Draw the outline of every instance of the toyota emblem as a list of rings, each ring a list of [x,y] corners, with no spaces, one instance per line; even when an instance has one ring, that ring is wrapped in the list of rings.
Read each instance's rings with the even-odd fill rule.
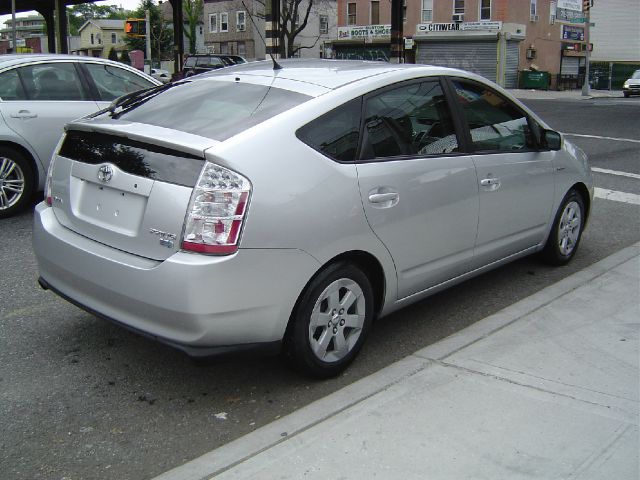
[[[112,178],[113,174],[113,170],[111,166],[107,165],[104,165],[99,168],[97,176],[98,180],[104,183],[105,183],[109,182]]]

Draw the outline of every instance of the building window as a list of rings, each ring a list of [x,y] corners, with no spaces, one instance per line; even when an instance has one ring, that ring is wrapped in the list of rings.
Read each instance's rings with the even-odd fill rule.
[[[228,13],[225,12],[220,14],[220,32],[228,32]]]
[[[236,15],[236,25],[237,31],[241,32],[245,31],[246,27],[246,23],[245,12],[243,11],[238,11]]]
[[[403,22],[405,22],[406,24],[407,18],[407,0],[403,0],[403,6],[402,10]]]
[[[112,44],[116,44],[117,42],[117,35],[116,33],[112,33],[111,36],[111,42]]]
[[[244,56],[245,54],[246,56],[246,47],[245,42],[238,42],[237,45],[238,55]]]
[[[319,33],[322,34],[328,34],[329,32],[329,25],[328,27],[329,20],[328,15],[324,15],[322,13],[319,17]]]
[[[348,25],[356,25],[356,3],[348,3],[347,22]]]
[[[530,15],[533,16],[537,15],[537,0],[531,0],[530,3]]]
[[[464,0],[454,0],[453,5],[453,14],[464,14],[465,8],[464,4]]]
[[[210,14],[209,17],[209,33],[217,33],[218,31],[218,15],[216,14]]]
[[[380,24],[379,11],[379,1],[371,1],[371,19],[370,24],[375,25],[376,25]]]
[[[422,0],[422,8],[421,21],[424,23],[432,22],[433,20],[433,0]]]
[[[491,0],[481,0],[480,3],[480,12],[479,19],[482,20],[490,20],[491,18]]]
[[[553,0],[550,4],[550,8],[549,23],[553,25],[554,23],[555,25],[557,10],[557,3]]]
[[[229,46],[227,42],[224,42],[220,44],[220,53],[223,54],[229,54]]]
[[[90,37],[90,42],[93,46],[94,42],[94,34],[92,33]]]

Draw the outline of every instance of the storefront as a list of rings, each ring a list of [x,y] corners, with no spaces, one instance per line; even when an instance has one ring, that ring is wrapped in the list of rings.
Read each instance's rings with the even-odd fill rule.
[[[368,26],[358,26],[338,27],[338,38],[332,42],[332,49],[334,58],[339,59],[359,60],[382,61],[389,61],[390,57],[390,37],[391,25],[370,25]]]
[[[413,39],[415,46],[415,58],[418,63],[459,68],[476,73],[509,88],[516,88],[518,79],[519,44],[525,37],[525,25],[488,21],[486,22],[432,23],[418,24]]]

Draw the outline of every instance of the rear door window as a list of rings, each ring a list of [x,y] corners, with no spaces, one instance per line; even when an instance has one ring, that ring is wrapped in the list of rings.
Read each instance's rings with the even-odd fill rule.
[[[47,101],[77,101],[90,100],[82,84],[77,71],[73,63],[41,63],[18,68],[27,95],[30,100]]]
[[[365,116],[361,159],[381,159],[402,156],[420,157],[437,154],[446,154],[458,151],[458,142],[449,107],[439,81],[436,79],[403,85],[365,98]]]

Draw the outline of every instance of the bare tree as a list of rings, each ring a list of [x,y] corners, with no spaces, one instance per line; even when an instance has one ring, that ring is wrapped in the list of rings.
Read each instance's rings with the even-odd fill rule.
[[[286,58],[294,57],[301,50],[315,48],[322,35],[318,32],[313,35],[314,40],[312,44],[296,44],[296,40],[308,25],[310,16],[319,12],[323,7],[328,10],[328,0],[281,0],[281,10],[278,23],[279,27],[279,53],[281,57]],[[265,2],[271,1],[269,0],[253,0],[265,7]],[[264,18],[263,14],[258,16]]]

